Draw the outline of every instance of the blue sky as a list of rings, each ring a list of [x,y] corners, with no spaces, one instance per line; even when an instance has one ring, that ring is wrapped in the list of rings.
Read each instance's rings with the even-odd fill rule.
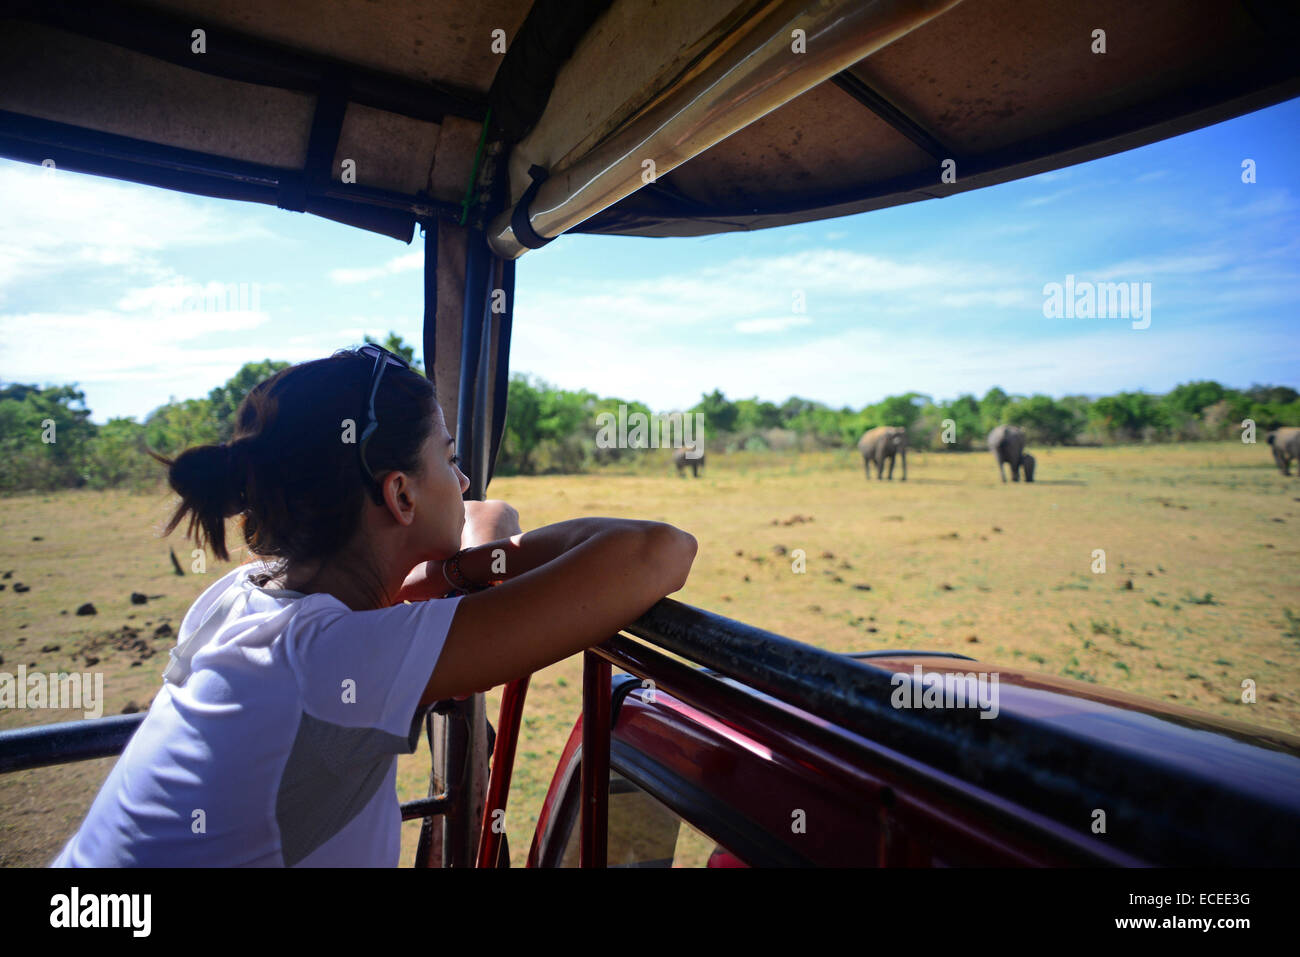
[[[708,390],[781,402],[792,394],[854,408],[911,389],[942,399],[999,385],[1010,392],[1097,395],[1122,390],[1164,391],[1181,382],[1208,377],[1240,388],[1259,382],[1300,386],[1300,196],[1300,103],[1298,99],[1187,135],[1087,164],[945,199],[781,229],[675,240],[569,235],[520,259],[511,366],[562,387],[644,401],[659,412],[688,407]],[[251,359],[307,360],[394,330],[419,346],[422,320],[420,238],[409,245],[313,217],[262,206],[215,200],[0,160],[0,375],[6,381],[80,385],[97,423],[122,414],[140,418],[170,398],[200,397]],[[1136,330],[1128,318],[1045,318],[1044,284],[1075,280],[1151,283],[1150,327]],[[195,284],[249,284],[249,299],[212,311],[184,307]],[[1241,182],[1244,159],[1256,161],[1256,183]]]

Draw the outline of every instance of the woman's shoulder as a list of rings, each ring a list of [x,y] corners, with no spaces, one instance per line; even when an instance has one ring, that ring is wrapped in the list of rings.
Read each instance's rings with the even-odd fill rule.
[[[207,618],[216,604],[234,588],[238,588],[251,570],[249,565],[239,565],[227,572],[203,590],[191,604],[182,621],[180,630],[182,635],[193,631]]]
[[[226,655],[247,652],[274,644],[296,620],[317,623],[321,613],[331,616],[347,612],[346,606],[331,596],[322,594],[302,595],[282,593],[252,585],[251,578],[264,569],[261,562],[249,562],[230,570],[205,590],[193,603],[182,621],[171,656],[174,660],[167,673],[178,681],[190,673],[192,659],[209,667]]]

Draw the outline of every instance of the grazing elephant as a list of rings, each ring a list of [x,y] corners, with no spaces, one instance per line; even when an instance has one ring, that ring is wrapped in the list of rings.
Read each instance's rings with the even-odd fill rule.
[[[693,443],[674,449],[673,458],[679,477],[684,476],[684,471],[688,466],[692,472],[692,477],[698,477],[699,472],[705,465],[705,454],[702,448]]]
[[[1006,483],[1005,465],[1010,464],[1012,473],[1012,481],[1020,482],[1020,470],[1024,466],[1026,481],[1033,481],[1034,460],[1024,452],[1026,440],[1024,431],[1020,427],[1009,425],[1000,425],[991,431],[988,437],[988,447],[995,456],[1002,482]]]
[[[871,477],[870,465],[875,462],[878,480],[882,480],[885,460],[889,462],[888,478],[892,480],[895,456],[901,456],[902,464],[902,473],[901,480],[905,481],[907,476],[907,437],[905,428],[882,426],[865,432],[858,444],[858,448],[863,457],[867,480]]]
[[[1267,434],[1266,441],[1271,445],[1275,462],[1284,475],[1289,475],[1289,466],[1292,459],[1297,459],[1297,477],[1300,477],[1300,428],[1289,427],[1272,430]]]

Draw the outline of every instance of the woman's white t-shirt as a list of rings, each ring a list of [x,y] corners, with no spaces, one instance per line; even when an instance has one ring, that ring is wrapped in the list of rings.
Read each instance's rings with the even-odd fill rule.
[[[247,579],[267,566],[256,561],[236,568],[207,589],[186,613],[161,690],[102,787],[79,830],[71,838],[51,866],[300,866],[395,867],[399,861],[400,813],[395,786],[397,753],[412,753],[419,742],[423,713],[418,704],[440,655],[461,595],[356,613],[335,597],[258,587]]]

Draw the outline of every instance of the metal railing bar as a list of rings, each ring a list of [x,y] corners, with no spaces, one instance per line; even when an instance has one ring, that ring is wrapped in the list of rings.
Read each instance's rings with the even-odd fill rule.
[[[750,694],[703,669],[692,668],[621,636],[591,650],[622,670],[654,682],[655,691],[667,694],[761,744],[785,752],[808,766],[822,769],[829,775],[857,779],[867,786],[876,775],[863,772],[864,759],[887,772],[917,781],[958,804],[978,807],[982,813],[992,813],[1011,834],[1032,829],[1073,858],[1135,867],[1142,861],[1120,850],[1097,845],[1047,817],[903,755],[848,736],[833,725],[827,728],[810,721],[806,716]]]
[[[583,653],[583,710],[581,780],[582,803],[580,813],[580,866],[586,868],[603,868],[607,866],[607,838],[610,742],[611,669],[609,662],[589,649]]]
[[[1232,864],[1282,861],[1300,842],[1294,821],[1300,816],[1300,792],[1266,786],[1249,789],[1232,779],[1198,774],[1189,765],[1160,760],[1122,738],[1105,738],[1004,708],[994,721],[981,720],[980,708],[893,707],[896,679],[889,671],[664,598],[624,630],[653,645],[714,670],[759,692],[835,725],[892,754],[994,795],[1016,795],[1017,805],[1054,821],[1077,821],[1084,809],[1107,807],[1109,827],[1134,836],[1129,851],[1151,860]],[[1294,760],[1295,755],[1252,742],[1242,744],[1241,757],[1259,766]],[[1170,727],[1170,739],[1199,728]],[[1153,818],[1150,808],[1163,809]]]
[[[477,867],[493,867],[498,858],[500,835],[495,828],[495,812],[500,811],[504,820],[523,709],[531,675],[506,684],[499,711],[499,718],[477,855]]]
[[[120,754],[146,715],[141,713],[59,723],[0,731],[0,773],[10,772],[112,756]]]
[[[415,819],[436,817],[448,813],[450,809],[450,800],[445,796],[418,799],[407,802],[401,804],[401,817],[403,821]]]

